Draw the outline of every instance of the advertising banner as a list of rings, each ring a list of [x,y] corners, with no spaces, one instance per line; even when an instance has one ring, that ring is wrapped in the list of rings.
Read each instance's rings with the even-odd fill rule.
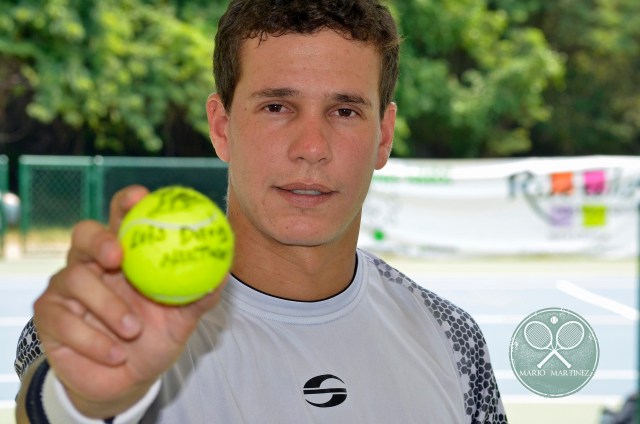
[[[640,158],[615,156],[590,156],[586,157],[509,159],[499,160],[416,160],[392,159],[385,168],[376,172],[364,207],[359,246],[373,251],[415,255],[436,254],[477,254],[500,255],[535,254],[583,254],[620,257],[636,255],[638,250],[638,205],[640,201]]]

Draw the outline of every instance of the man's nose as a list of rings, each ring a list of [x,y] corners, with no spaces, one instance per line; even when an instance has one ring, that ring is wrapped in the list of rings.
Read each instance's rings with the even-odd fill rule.
[[[316,117],[308,116],[298,120],[289,149],[289,158],[294,161],[302,160],[312,164],[315,164],[323,161],[327,162],[332,159],[331,132],[332,133],[330,125],[323,117]]]

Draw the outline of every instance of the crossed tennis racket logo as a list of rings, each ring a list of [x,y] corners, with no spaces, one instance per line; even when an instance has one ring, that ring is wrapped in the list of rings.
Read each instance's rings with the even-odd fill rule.
[[[585,335],[585,327],[579,322],[574,320],[565,323],[559,327],[555,335],[547,325],[539,321],[533,321],[528,323],[525,327],[524,332],[524,336],[529,346],[537,350],[549,350],[549,352],[537,365],[538,369],[544,366],[554,355],[568,368],[573,367],[558,351],[567,351],[577,348],[582,342]]]

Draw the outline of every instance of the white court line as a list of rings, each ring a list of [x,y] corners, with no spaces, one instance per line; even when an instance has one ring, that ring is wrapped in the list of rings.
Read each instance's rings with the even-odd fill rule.
[[[0,400],[0,409],[14,409],[15,407],[15,401],[13,400]]]
[[[0,374],[0,383],[19,383],[19,379],[16,373],[5,373],[4,374]]]
[[[592,380],[605,380],[609,381],[613,380],[620,381],[636,381],[639,373],[635,370],[629,369],[630,370],[622,369],[604,369],[602,370],[596,370],[595,375],[593,375]],[[517,378],[511,369],[497,369],[493,371],[497,380],[514,380]]]
[[[624,402],[625,396],[588,395],[574,395],[576,394],[560,398],[550,398],[534,395],[502,395],[503,402],[507,407],[507,414],[508,412],[508,404],[543,404],[556,405],[573,404],[578,405],[582,404],[597,405],[604,405],[614,407]]]
[[[503,324],[515,325],[516,325],[526,318],[526,314],[472,314],[475,321],[482,325]],[[606,325],[635,325],[635,323],[621,316],[610,314],[586,314],[582,316],[591,324]]]
[[[0,317],[0,327],[24,327],[30,319],[30,317],[15,317],[8,316],[10,317]]]
[[[567,294],[585,302],[601,307],[624,317],[632,321],[637,321],[640,317],[640,312],[636,309],[611,299],[591,292],[567,280],[558,280],[556,284],[557,288]]]

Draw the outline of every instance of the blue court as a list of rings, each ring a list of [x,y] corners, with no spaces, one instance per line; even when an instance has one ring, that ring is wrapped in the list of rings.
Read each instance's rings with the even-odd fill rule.
[[[520,423],[598,423],[597,417],[603,405],[616,405],[637,389],[637,326],[638,322],[636,261],[630,260],[597,260],[585,258],[466,259],[420,259],[388,256],[388,261],[421,285],[454,302],[472,314],[483,330],[489,346],[495,371],[511,422]],[[577,313],[587,320],[593,328],[599,341],[600,355],[598,368],[592,380],[576,394],[561,399],[547,399],[533,394],[523,387],[513,374],[509,361],[509,342],[518,324],[532,312],[549,307],[562,307]],[[2,344],[0,351],[0,412],[0,422],[10,418],[18,382],[13,369],[15,346],[22,328],[31,315],[33,301],[44,288],[50,275],[62,265],[60,257],[0,261],[0,337]]]

